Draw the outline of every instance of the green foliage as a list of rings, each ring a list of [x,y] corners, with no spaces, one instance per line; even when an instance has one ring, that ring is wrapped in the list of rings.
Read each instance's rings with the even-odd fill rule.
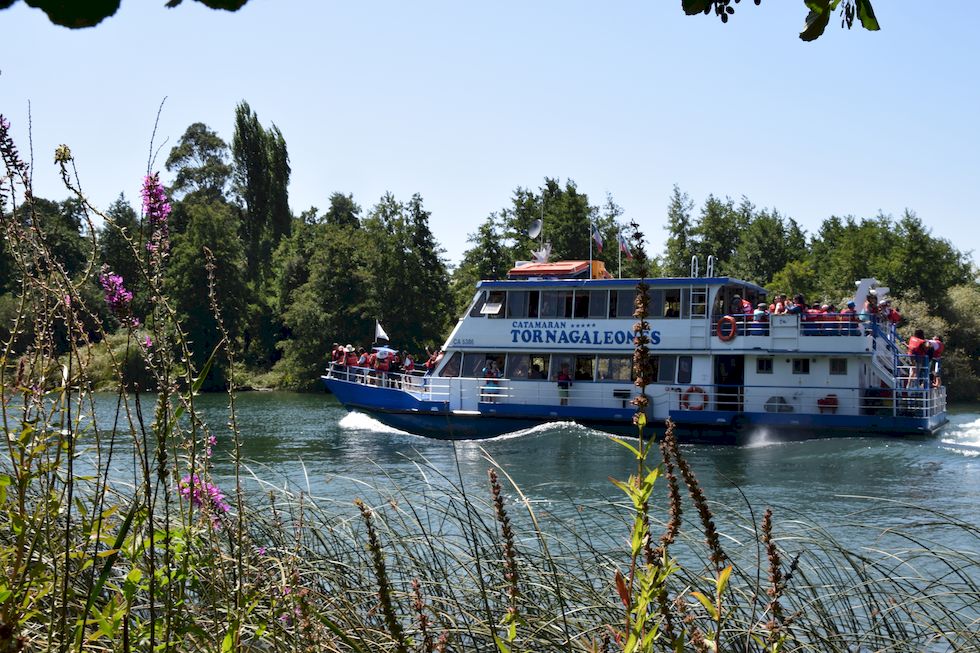
[[[203,195],[210,200],[219,200],[224,198],[224,191],[232,173],[232,167],[227,163],[228,145],[204,123],[194,123],[188,127],[178,143],[171,151],[166,162],[166,170],[176,173],[172,186],[172,192],[178,195]]]
[[[186,231],[174,237],[167,273],[166,290],[174,299],[178,315],[188,337],[194,344],[194,362],[198,369],[221,338],[211,309],[204,252],[205,247],[212,252],[215,260],[215,291],[222,307],[222,319],[231,336],[236,337],[241,334],[247,295],[245,283],[243,249],[237,235],[237,217],[231,206],[226,204],[200,202],[186,205],[190,218]],[[220,387],[223,383],[218,375],[208,387]]]

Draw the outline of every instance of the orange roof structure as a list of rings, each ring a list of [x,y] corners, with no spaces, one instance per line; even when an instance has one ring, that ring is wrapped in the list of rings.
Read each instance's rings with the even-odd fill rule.
[[[531,277],[548,278],[610,278],[601,261],[593,261],[590,267],[590,261],[584,260],[574,260],[543,263],[530,262],[519,265],[511,269],[508,273],[508,278],[527,278]]]

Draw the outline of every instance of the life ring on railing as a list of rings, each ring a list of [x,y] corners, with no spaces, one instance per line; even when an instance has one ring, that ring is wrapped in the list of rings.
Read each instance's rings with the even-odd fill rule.
[[[708,396],[706,392],[703,388],[696,386],[690,386],[680,397],[679,405],[681,410],[702,411],[705,407],[708,400]],[[691,404],[692,395],[700,395],[701,399],[700,403]]]
[[[716,325],[716,336],[723,342],[728,342],[734,339],[737,333],[737,321],[732,315],[725,315],[719,319]],[[723,328],[725,324],[729,325],[729,331],[726,333]]]

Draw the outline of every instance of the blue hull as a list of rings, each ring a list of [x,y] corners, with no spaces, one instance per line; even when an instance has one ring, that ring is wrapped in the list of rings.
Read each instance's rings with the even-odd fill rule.
[[[367,413],[388,426],[417,435],[446,440],[486,439],[552,422],[573,421],[583,426],[619,435],[636,436],[632,408],[592,408],[573,406],[526,404],[480,403],[477,411],[451,411],[448,402],[421,400],[402,390],[324,378],[324,384],[346,408]],[[686,441],[737,444],[763,432],[779,439],[801,439],[819,437],[848,437],[858,435],[920,436],[933,434],[946,423],[945,413],[928,418],[895,416],[777,413],[753,413],[686,410],[670,412],[670,419],[676,424],[678,437]],[[653,421],[646,428],[645,435],[652,437],[663,434],[665,423]]]

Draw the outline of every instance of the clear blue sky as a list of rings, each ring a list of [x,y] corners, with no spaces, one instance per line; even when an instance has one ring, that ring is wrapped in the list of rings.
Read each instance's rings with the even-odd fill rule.
[[[22,151],[28,151],[28,102],[32,114],[35,194],[53,199],[65,198],[52,161],[56,145],[68,143],[76,157],[84,189],[96,203],[105,207],[122,191],[135,205],[158,105],[167,96],[157,135],[157,170],[189,124],[203,121],[230,143],[236,103],[246,99],[264,124],[275,123],[285,136],[291,160],[290,204],[296,214],[313,205],[324,209],[332,191],[351,193],[366,211],[388,190],[404,201],[418,191],[432,214],[432,229],[455,264],[481,221],[504,206],[517,186],[539,187],[545,176],[571,179],[599,205],[607,192],[645,229],[655,254],[662,250],[666,209],[674,183],[700,206],[709,194],[748,199],[797,220],[812,234],[830,214],[869,217],[912,210],[938,235],[965,251],[980,252],[980,92],[974,0],[876,0],[882,31],[842,30],[836,17],[822,38],[807,45],[797,35],[806,13],[801,0],[743,1],[727,26],[711,16],[685,17],[678,0],[453,2],[252,0],[238,13],[214,12],[190,0],[168,11],[163,0],[123,0],[120,11],[95,28],[75,31],[51,25],[44,14],[21,3],[0,13],[5,55],[0,67],[0,111],[11,120]]]

